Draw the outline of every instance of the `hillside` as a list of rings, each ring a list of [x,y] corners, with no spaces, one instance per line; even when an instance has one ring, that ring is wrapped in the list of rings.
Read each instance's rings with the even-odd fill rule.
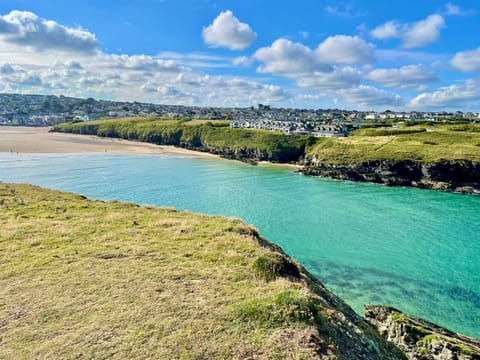
[[[480,194],[480,125],[426,125],[396,128],[371,128],[355,130],[350,136],[342,138],[323,138],[301,137],[266,131],[242,129],[231,129],[226,123],[200,122],[181,120],[137,119],[125,119],[121,120],[101,120],[93,122],[67,123],[56,126],[53,131],[137,140],[157,144],[172,145],[217,154],[227,158],[250,162],[265,161],[284,163],[294,163],[303,165],[302,174],[327,177],[344,180],[375,182],[391,186],[408,186],[473,194]]]
[[[119,120],[102,120],[86,122],[66,123],[55,126],[53,131],[127,139],[163,145],[172,145],[217,154],[227,158],[256,161],[262,160],[285,163],[298,161],[304,154],[305,148],[310,138],[290,136],[268,131],[255,131],[244,129],[233,129],[229,127],[229,123],[220,121],[204,122],[184,120],[169,120],[150,118],[128,118]]]
[[[428,126],[418,126],[394,129],[379,128],[375,129],[362,129],[354,131],[351,136],[344,138],[322,139],[308,149],[308,156],[330,164],[338,164],[355,163],[376,160],[405,160],[431,163],[443,160],[467,160],[480,163],[480,125],[444,125]]]
[[[279,248],[259,237],[256,231],[238,220],[200,215],[126,203],[93,201],[78,195],[42,189],[32,186],[0,183],[0,335],[0,358],[73,358],[252,359],[403,359],[398,351],[339,299],[330,293],[301,267],[283,254]]]

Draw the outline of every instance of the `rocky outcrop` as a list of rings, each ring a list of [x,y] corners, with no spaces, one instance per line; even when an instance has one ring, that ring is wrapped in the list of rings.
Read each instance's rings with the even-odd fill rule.
[[[304,153],[300,151],[278,152],[273,152],[256,148],[239,148],[217,147],[204,144],[195,146],[191,143],[186,143],[184,142],[179,145],[186,149],[197,151],[205,152],[221,156],[226,159],[242,161],[251,164],[256,164],[257,162],[264,161],[276,163],[297,163]]]
[[[365,308],[365,319],[376,326],[381,335],[387,340],[395,344],[407,355],[408,359],[415,360],[480,360],[480,340],[460,335],[423,320],[409,317],[405,315],[398,310],[385,306],[367,305]]]
[[[407,186],[454,192],[473,194],[480,194],[480,163],[464,160],[444,160],[432,163],[425,163],[409,160],[376,160],[347,164],[333,164],[322,162],[313,157],[306,160],[304,168],[300,170],[303,174],[326,177],[343,180],[370,182],[394,186]]]

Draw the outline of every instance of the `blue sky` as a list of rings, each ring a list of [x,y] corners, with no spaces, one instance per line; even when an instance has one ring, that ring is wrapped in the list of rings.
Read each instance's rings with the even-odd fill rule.
[[[136,2],[123,0],[111,1],[5,0],[0,3],[0,92],[51,94],[131,101],[208,106],[248,106],[264,103],[282,107],[359,109],[364,110],[449,110],[480,111],[480,5],[477,0],[396,2],[351,0],[347,1],[298,0],[294,2],[278,2],[262,0],[223,1],[215,0],[148,0]]]

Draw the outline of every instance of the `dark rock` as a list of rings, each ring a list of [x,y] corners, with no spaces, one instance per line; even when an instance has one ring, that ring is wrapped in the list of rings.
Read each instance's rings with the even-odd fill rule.
[[[394,343],[407,355],[408,359],[415,360],[480,360],[480,340],[457,334],[439,326],[423,320],[409,317],[405,315],[398,310],[386,306],[368,305],[365,308],[365,319],[376,326],[381,335],[387,340]]]
[[[463,160],[442,161],[431,163],[425,163],[409,160],[377,160],[346,164],[331,164],[320,161],[314,158],[306,159],[304,168],[299,171],[306,175],[320,176],[343,180],[370,182],[394,186],[406,186],[470,194],[480,194],[480,163]]]

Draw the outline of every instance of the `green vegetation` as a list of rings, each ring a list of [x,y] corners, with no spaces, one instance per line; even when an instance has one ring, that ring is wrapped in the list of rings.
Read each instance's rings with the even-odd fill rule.
[[[272,253],[270,254],[264,255],[257,258],[253,264],[253,269],[255,273],[259,276],[263,278],[267,281],[272,281],[280,277],[291,276],[299,278],[300,276],[298,269],[295,264],[291,262],[288,258],[280,254]]]
[[[378,127],[365,127],[357,130],[345,138],[320,138],[289,136],[274,132],[243,129],[231,129],[226,121],[199,121],[187,119],[177,120],[168,120],[145,118],[129,118],[131,119],[104,120],[75,123],[58,124],[54,129],[56,131],[112,137],[149,142],[157,144],[172,145],[216,153],[236,159],[266,160],[276,162],[295,162],[304,157],[314,157],[321,161],[333,164],[343,164],[374,160],[408,160],[424,162],[436,162],[442,160],[463,160],[480,161],[480,125],[467,124],[445,125],[426,124],[394,128]]]
[[[275,246],[258,237],[258,232],[238,220],[179,212],[173,209],[114,202],[93,201],[79,195],[41,189],[33,186],[0,183],[0,358],[122,358],[189,359],[316,359],[319,353],[344,355],[354,346],[359,352],[354,358],[397,359],[398,350],[388,344],[370,327],[345,306],[343,313],[330,306],[323,297],[334,299],[331,294],[323,293],[320,285]],[[351,333],[338,340],[330,334]],[[372,348],[361,348],[364,343],[374,344]],[[382,355],[371,353],[379,348]]]
[[[66,123],[55,126],[55,131],[120,138],[158,144],[180,146],[188,148],[210,151],[237,158],[246,158],[254,156],[259,160],[268,160],[278,162],[286,162],[297,161],[304,153],[305,147],[310,138],[283,135],[280,133],[242,129],[233,129],[229,127],[229,123],[224,121],[191,121],[187,119],[179,120],[167,120],[147,118],[129,118],[118,120],[104,120],[76,123]]]
[[[253,231],[237,220],[197,215],[133,204],[94,202],[77,195],[45,190],[25,185],[0,185],[0,249],[1,253],[0,278],[1,299],[0,306],[0,358],[173,358],[185,359],[202,358],[242,358],[250,354],[267,353],[281,333],[314,333],[319,310],[315,296],[304,284],[280,278],[267,282],[250,269],[259,258],[273,256],[272,250],[259,246]],[[280,358],[313,358],[312,350],[295,343],[284,347],[277,344]]]
[[[427,126],[393,129],[389,130],[384,128],[372,129],[361,129],[354,132],[351,136],[344,138],[320,139],[308,149],[308,156],[314,156],[318,159],[330,163],[342,164],[374,160],[408,160],[424,162],[434,162],[442,160],[463,160],[480,161],[480,152],[478,148],[480,141],[480,126],[468,125],[455,125],[453,126]]]

